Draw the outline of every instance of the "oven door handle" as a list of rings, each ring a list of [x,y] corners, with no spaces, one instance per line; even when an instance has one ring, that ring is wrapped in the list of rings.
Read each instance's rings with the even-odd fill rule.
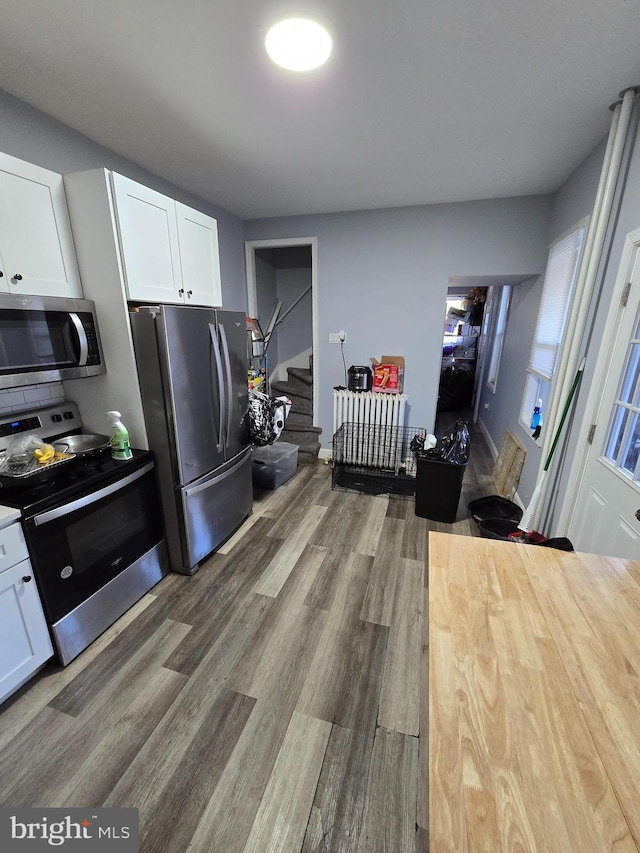
[[[154,468],[154,462],[149,462],[144,467],[128,476],[97,491],[53,509],[44,512],[34,516],[33,521],[36,526],[40,526],[56,519],[63,517],[88,506],[108,496],[141,478]]]
[[[69,317],[77,335],[78,339],[79,349],[78,366],[85,366],[88,358],[88,342],[86,332],[81,320],[77,313],[73,312],[69,312]]]

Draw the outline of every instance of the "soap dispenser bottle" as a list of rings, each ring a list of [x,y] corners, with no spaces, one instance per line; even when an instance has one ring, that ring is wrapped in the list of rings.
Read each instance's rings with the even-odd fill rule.
[[[106,413],[110,421],[111,427],[111,435],[110,442],[112,458],[116,460],[128,460],[132,458],[133,454],[130,447],[128,431],[121,421],[121,413],[117,411],[111,411]]]

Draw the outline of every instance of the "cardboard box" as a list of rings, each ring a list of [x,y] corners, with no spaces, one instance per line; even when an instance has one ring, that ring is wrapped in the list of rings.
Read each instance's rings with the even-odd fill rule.
[[[374,358],[371,359],[373,370],[373,391],[383,393],[399,394],[403,392],[404,382],[404,357],[400,356],[389,356],[383,355],[380,361]]]

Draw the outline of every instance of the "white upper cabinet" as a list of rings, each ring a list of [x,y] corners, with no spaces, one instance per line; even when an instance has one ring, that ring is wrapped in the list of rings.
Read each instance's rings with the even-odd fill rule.
[[[11,293],[48,296],[83,297],[69,220],[62,175],[49,171],[0,152],[0,278],[0,290]]]
[[[217,223],[215,219],[190,208],[176,201],[176,211],[181,263],[182,282],[185,292],[185,302],[194,304],[221,307],[222,299]]]
[[[120,175],[111,173],[116,211],[116,218],[126,285],[130,300],[169,302],[182,301],[182,287],[176,218],[174,201],[157,192]]]
[[[221,303],[221,290],[216,220],[189,208],[157,192],[113,172],[111,176],[113,190],[118,233],[128,300],[144,302],[180,303],[218,307]]]

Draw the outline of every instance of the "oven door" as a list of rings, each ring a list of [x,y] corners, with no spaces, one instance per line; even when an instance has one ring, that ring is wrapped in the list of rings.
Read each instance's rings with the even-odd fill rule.
[[[153,461],[128,474],[118,481],[58,507],[47,510],[25,521],[25,529],[32,565],[49,623],[55,623],[107,584],[159,543],[163,537],[162,516],[157,492]]]

